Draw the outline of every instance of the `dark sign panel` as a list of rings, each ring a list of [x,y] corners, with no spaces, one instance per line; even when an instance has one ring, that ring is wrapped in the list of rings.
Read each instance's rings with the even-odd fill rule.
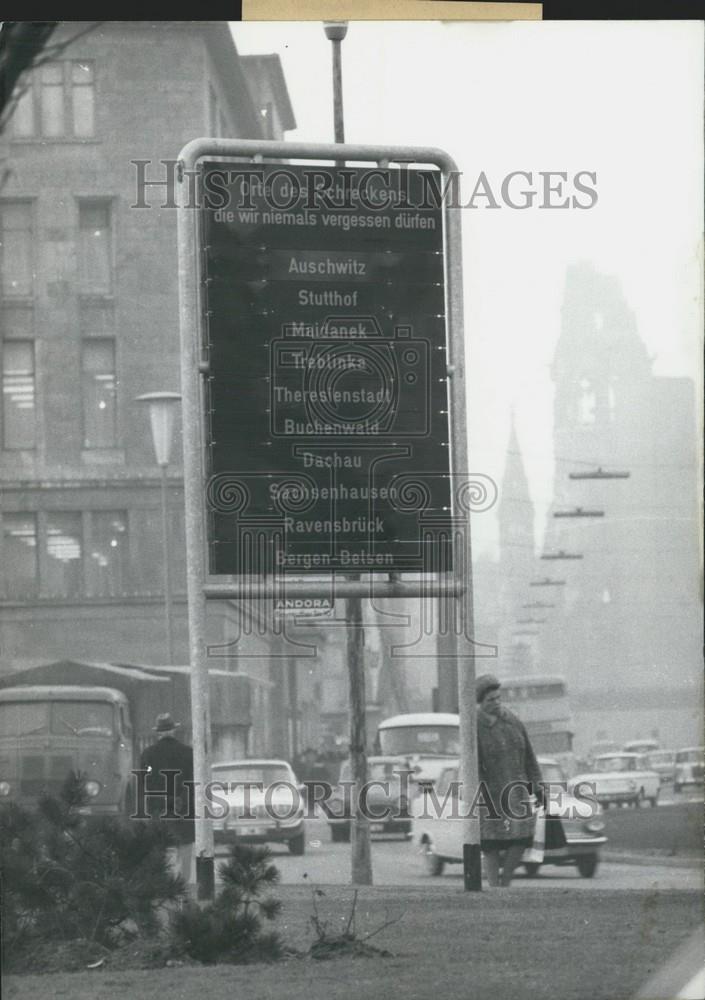
[[[211,574],[348,571],[413,572],[450,566],[449,438],[442,214],[438,171],[224,163],[204,164],[202,225],[207,379],[208,536]]]

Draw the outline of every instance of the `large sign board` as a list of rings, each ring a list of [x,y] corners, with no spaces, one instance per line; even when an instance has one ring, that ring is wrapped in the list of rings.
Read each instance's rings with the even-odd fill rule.
[[[450,566],[450,451],[442,209],[439,170],[209,162],[203,164],[202,261],[206,398],[208,551],[210,574],[367,572],[415,572]]]

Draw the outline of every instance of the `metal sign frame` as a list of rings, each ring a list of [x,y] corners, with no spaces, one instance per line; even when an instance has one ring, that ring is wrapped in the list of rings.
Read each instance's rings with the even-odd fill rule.
[[[279,586],[259,578],[219,578],[207,574],[203,453],[205,438],[202,404],[202,381],[206,373],[201,355],[202,344],[201,269],[197,224],[198,210],[182,198],[178,208],[179,278],[183,413],[184,463],[188,573],[198,565],[198,581],[208,599],[248,599],[281,596],[319,596],[322,589],[321,580],[286,580]],[[246,140],[196,139],[184,146],[179,157],[179,178],[183,187],[186,174],[195,171],[199,159],[210,156],[246,158],[258,163],[266,160],[359,161],[385,168],[394,163],[439,166],[443,185],[458,172],[453,159],[443,151],[435,148],[320,144]],[[445,198],[443,205],[450,433],[450,472],[452,480],[467,475],[467,449],[461,242],[459,209],[452,210]],[[372,591],[375,597],[459,596],[465,589],[465,581],[456,570],[435,581],[403,581],[394,573],[389,580],[373,579],[370,585],[360,580],[346,580],[339,569],[332,574],[320,573],[321,577],[330,577],[335,597],[364,596]]]
[[[320,596],[326,585],[320,579],[290,580],[280,587],[260,579],[218,580],[208,576],[206,554],[204,380],[208,370],[202,359],[201,259],[198,226],[199,210],[191,201],[190,182],[202,157],[222,157],[259,163],[281,160],[351,162],[386,168],[393,164],[438,166],[443,187],[460,175],[456,163],[447,153],[439,148],[198,138],[186,144],[179,154],[177,177],[181,195],[177,208],[181,373],[189,641],[191,666],[194,766],[196,785],[196,848],[199,895],[208,897],[213,861],[212,824],[203,817],[202,785],[210,778],[210,720],[205,627],[207,599],[225,600]],[[439,575],[437,579],[401,580],[395,572],[386,579],[340,579],[337,573],[320,575],[330,580],[329,590],[336,598],[372,596],[380,598],[435,597],[454,599],[457,619],[463,626],[455,635],[456,658],[467,661],[467,668],[458,671],[461,732],[475,745],[475,696],[470,536],[469,530],[453,532],[453,572]],[[450,465],[451,481],[467,475],[466,386],[464,351],[462,254],[459,208],[453,209],[443,197],[443,237],[445,273],[447,372],[449,381]],[[475,788],[477,777],[475,752],[463,756],[466,787]],[[479,855],[479,838],[476,821],[470,820],[466,840]],[[456,515],[456,499],[451,489],[451,515]]]

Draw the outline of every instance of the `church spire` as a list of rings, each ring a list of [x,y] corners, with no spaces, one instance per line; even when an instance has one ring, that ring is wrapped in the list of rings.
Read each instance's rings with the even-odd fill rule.
[[[517,642],[514,632],[532,572],[535,560],[534,541],[534,511],[516,427],[515,413],[512,409],[505,467],[502,479],[498,511],[499,531],[499,575],[498,602],[501,618],[499,641],[503,670],[510,673],[530,673],[533,664],[531,647]]]

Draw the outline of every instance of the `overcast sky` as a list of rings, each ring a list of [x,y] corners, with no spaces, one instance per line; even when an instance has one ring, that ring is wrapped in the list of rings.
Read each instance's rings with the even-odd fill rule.
[[[551,493],[552,384],[548,370],[560,328],[560,309],[567,266],[588,259],[601,272],[618,276],[657,374],[701,376],[703,165],[703,26],[695,22],[657,22],[468,24],[352,22],[342,47],[346,141],[359,143],[433,145],[446,149],[457,161],[470,191],[483,170],[498,200],[502,178],[512,171],[597,172],[598,201],[592,210],[470,209],[463,212],[466,340],[468,368],[471,469],[501,478],[511,408],[515,413],[540,528]],[[320,23],[232,24],[240,54],[275,52],[280,54],[298,126],[287,139],[332,141],[331,49]],[[477,517],[473,532],[479,551],[493,552],[496,533],[494,516]]]

